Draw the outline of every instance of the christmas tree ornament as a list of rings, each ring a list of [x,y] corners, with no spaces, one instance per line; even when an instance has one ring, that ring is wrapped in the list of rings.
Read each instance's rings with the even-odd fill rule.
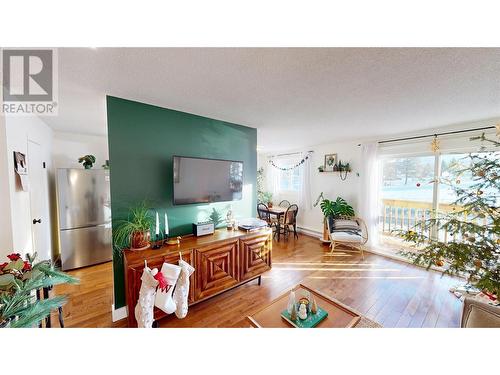
[[[178,319],[183,319],[187,315],[188,311],[188,299],[190,283],[189,277],[195,272],[195,268],[181,258],[179,261],[179,266],[181,267],[181,271],[174,291],[173,298],[176,305],[176,309],[175,313]]]
[[[476,259],[475,261],[474,259],[474,264],[476,268],[481,268],[482,264],[482,261],[478,259]]]
[[[482,190],[478,190],[477,195],[479,196],[483,194],[483,191]]]
[[[173,264],[167,263],[163,263],[161,271],[167,282],[167,286],[162,290],[158,291],[154,302],[155,306],[162,310],[167,314],[170,314],[176,311],[176,304],[172,297],[173,291],[181,271],[181,267]]]
[[[416,183],[416,186],[419,187],[421,186],[421,183]]]
[[[433,140],[431,142],[431,151],[434,153],[438,153],[440,149],[440,142],[437,137],[437,135],[435,135]]]
[[[441,267],[445,266],[444,265],[444,261],[440,259],[439,259],[435,261],[436,266]]]
[[[473,236],[471,236],[467,238],[468,241],[472,243],[476,242],[476,238]]]
[[[153,312],[156,292],[157,287],[159,283],[155,277],[159,271],[155,268],[152,270],[147,266],[147,262],[145,260],[145,266],[141,278],[141,287],[139,293],[139,297],[134,311],[136,320],[139,328],[151,328],[154,320]]]

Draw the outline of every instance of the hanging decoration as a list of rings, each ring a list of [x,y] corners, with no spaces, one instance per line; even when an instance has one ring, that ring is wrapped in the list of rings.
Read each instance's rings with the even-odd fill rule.
[[[434,139],[431,142],[431,149],[433,153],[438,153],[440,150],[440,142],[437,136],[438,135],[434,135]]]
[[[309,151],[305,157],[297,163],[295,165],[288,167],[281,167],[279,166],[274,163],[273,159],[270,159],[269,162],[272,166],[282,171],[286,171],[291,170],[297,168],[303,164],[304,164],[306,160],[308,160],[312,153],[312,151]]]

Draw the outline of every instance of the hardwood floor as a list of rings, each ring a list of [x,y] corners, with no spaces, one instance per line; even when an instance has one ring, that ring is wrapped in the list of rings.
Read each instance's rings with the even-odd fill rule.
[[[302,235],[297,240],[291,239],[273,244],[273,269],[262,276],[262,285],[258,286],[256,280],[191,307],[187,317],[181,320],[172,315],[160,321],[160,327],[249,327],[245,317],[300,282],[333,297],[386,327],[459,327],[461,303],[448,289],[459,280],[409,264],[365,252],[365,259],[355,252],[338,248],[332,256],[328,252],[328,247],[321,245],[317,239]],[[82,280],[79,286],[58,286],[55,292],[69,294],[69,301],[64,309],[66,327],[125,327],[125,319],[112,324],[110,308],[112,301],[112,269],[111,262],[70,272]]]

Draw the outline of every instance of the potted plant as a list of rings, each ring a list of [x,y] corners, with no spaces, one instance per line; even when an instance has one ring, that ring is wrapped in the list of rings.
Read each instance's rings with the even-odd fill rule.
[[[209,221],[213,223],[215,229],[223,222],[223,218],[221,213],[217,210],[214,208],[212,208],[212,212],[209,217]]]
[[[91,169],[96,161],[96,159],[94,155],[85,155],[81,157],[78,160],[79,163],[82,163],[85,169]]]
[[[130,248],[130,250],[142,250],[149,247],[151,235],[150,230],[154,223],[154,219],[149,208],[145,202],[143,202],[137,206],[130,209],[127,219],[116,221],[116,225],[113,231],[113,238],[114,246],[119,249]]]
[[[264,192],[263,195],[263,202],[266,203],[269,208],[271,208],[273,204],[272,202],[273,194],[270,192]]]
[[[341,216],[354,216],[354,211],[353,207],[346,202],[343,198],[339,197],[334,201],[324,198],[323,192],[321,192],[316,201],[313,207],[315,207],[319,204],[324,216],[323,223],[323,240],[328,242],[328,229],[326,219],[327,217],[332,216],[335,218]]]
[[[57,296],[41,300],[34,298],[33,292],[42,288],[48,288],[55,285],[66,283],[77,283],[78,279],[56,269],[51,261],[43,261],[35,263],[36,253],[32,256],[28,255],[27,260],[23,260],[20,254],[14,253],[7,256],[10,261],[0,264],[0,328],[6,327],[13,328],[24,328],[35,327],[52,312],[51,311],[60,307],[65,303],[65,296]]]

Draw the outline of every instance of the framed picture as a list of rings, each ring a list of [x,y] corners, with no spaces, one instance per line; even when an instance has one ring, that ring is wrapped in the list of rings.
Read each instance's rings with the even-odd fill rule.
[[[334,166],[337,162],[337,154],[326,154],[324,158],[324,172],[333,172],[334,168]]]

